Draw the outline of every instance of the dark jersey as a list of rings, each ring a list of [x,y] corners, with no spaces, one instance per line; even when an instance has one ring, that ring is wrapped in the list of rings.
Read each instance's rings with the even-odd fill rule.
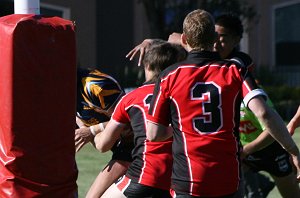
[[[140,87],[124,96],[117,105],[111,118],[120,123],[128,124],[130,123],[134,133],[134,144],[135,146],[132,153],[133,161],[129,167],[126,176],[132,180],[141,184],[157,188],[168,190],[170,189],[170,184],[172,160],[171,148],[172,143],[172,139],[162,142],[149,142],[146,138],[146,122],[149,116],[148,111],[154,87],[154,84],[148,84]]]
[[[149,112],[152,116],[148,118],[150,121],[168,126],[170,119],[174,130],[173,139],[173,157],[172,188],[178,194],[189,194],[195,196],[220,196],[233,193],[237,190],[240,177],[240,168],[238,139],[239,127],[239,113],[240,103],[243,98],[246,104],[252,98],[263,93],[261,90],[257,89],[257,85],[245,67],[240,66],[231,61],[225,61],[220,59],[218,53],[206,52],[191,52],[188,56],[187,60],[169,67],[161,73],[160,80],[156,85]]]
[[[77,106],[77,116],[88,126],[94,125],[103,122],[110,120],[107,115],[96,112],[93,108],[99,108],[106,111],[114,106],[125,93],[123,89],[116,80],[112,77],[108,75],[97,70],[87,71],[82,72],[78,77],[78,81]]]
[[[244,67],[246,67],[249,71],[253,71],[254,69],[254,64],[252,58],[247,54],[243,52],[239,51],[237,51],[236,49],[232,51],[227,58],[228,59],[237,63]]]

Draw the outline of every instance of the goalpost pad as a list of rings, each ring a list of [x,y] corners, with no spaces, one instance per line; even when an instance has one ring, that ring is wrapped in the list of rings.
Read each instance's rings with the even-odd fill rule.
[[[16,14],[0,17],[0,58],[1,62],[0,71],[0,198],[34,197],[38,196],[47,197],[76,197],[77,189],[76,181],[77,177],[77,169],[75,159],[74,137],[75,123],[76,77],[76,47],[74,26],[72,22],[58,17],[48,17],[25,14]]]

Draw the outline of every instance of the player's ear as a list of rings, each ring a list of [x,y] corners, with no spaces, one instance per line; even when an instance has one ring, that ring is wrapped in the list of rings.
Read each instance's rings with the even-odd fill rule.
[[[181,35],[181,42],[183,46],[186,46],[187,44],[186,36],[183,32]]]

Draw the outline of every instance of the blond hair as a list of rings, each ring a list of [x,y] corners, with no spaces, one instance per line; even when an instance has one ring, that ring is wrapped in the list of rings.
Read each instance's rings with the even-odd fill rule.
[[[198,9],[189,13],[185,18],[183,24],[183,33],[185,34],[188,45],[194,50],[210,50],[213,46],[216,37],[215,30],[215,25],[214,20],[211,14],[204,10]]]

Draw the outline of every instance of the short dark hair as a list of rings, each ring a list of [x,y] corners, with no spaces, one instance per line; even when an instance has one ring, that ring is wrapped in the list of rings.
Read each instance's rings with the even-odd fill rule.
[[[164,43],[156,44],[152,44],[147,50],[143,59],[143,65],[145,66],[149,65],[149,70],[154,72],[154,77],[151,81],[155,81],[162,70],[175,63],[184,60],[186,57],[186,52],[183,47],[179,45],[166,42]]]
[[[216,17],[215,20],[216,25],[218,25],[230,30],[232,34],[236,35],[242,38],[244,29],[243,26],[243,25],[240,19],[236,14],[232,13],[227,13]]]

